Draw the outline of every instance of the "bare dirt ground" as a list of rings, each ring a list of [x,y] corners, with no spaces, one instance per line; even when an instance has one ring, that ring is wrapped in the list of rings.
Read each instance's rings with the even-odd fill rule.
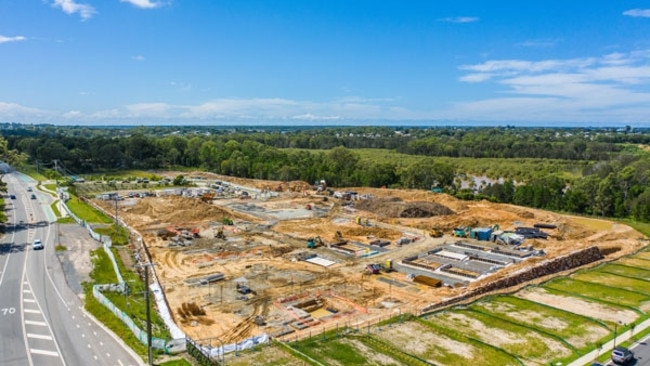
[[[205,173],[190,173],[212,182],[217,179],[252,188],[279,191],[277,197],[244,200],[230,198],[204,202],[196,198],[172,196],[143,198],[121,203],[119,215],[127,224],[141,233],[154,261],[168,301],[177,322],[189,335],[196,339],[220,337],[225,344],[266,332],[280,337],[285,329],[297,329],[302,336],[311,329],[329,329],[338,324],[356,324],[379,320],[393,314],[396,306],[405,312],[417,313],[423,306],[463,293],[467,288],[433,288],[407,281],[403,273],[394,272],[371,276],[364,273],[365,264],[401,259],[427,250],[440,243],[456,241],[449,235],[454,227],[489,227],[497,223],[501,229],[544,223],[557,225],[557,229],[547,231],[550,235],[548,240],[527,240],[525,244],[545,251],[547,256],[535,260],[540,261],[591,246],[607,248],[607,260],[634,252],[642,246],[641,235],[625,225],[593,223],[588,219],[565,216],[538,210],[494,203],[460,201],[448,195],[422,191],[361,188],[349,188],[370,198],[363,206],[320,195],[305,182],[284,183],[242,179]],[[326,245],[345,239],[365,244],[374,239],[395,240],[403,236],[418,237],[415,243],[400,247],[390,244],[388,252],[365,258],[360,255],[350,256],[322,247],[306,249],[306,240],[318,235]],[[169,229],[178,231],[195,229],[201,237],[179,247],[169,240]],[[337,263],[328,267],[296,260],[296,254],[307,251]],[[530,265],[529,261],[507,267],[489,277],[469,284],[470,289]],[[318,217],[290,219],[296,209],[325,212]],[[206,313],[181,316],[179,309],[193,302]],[[222,272],[226,279],[207,285],[200,285],[200,278]],[[431,238],[428,231],[433,228],[443,230],[446,235],[441,238]],[[246,284],[254,293],[239,294],[236,284]],[[95,200],[109,212],[114,210],[113,203]],[[285,219],[270,216],[269,211],[284,210]],[[264,317],[264,325],[254,324],[256,316]],[[223,218],[233,219],[234,225],[222,225]],[[306,322],[301,310],[311,315]],[[531,293],[538,302],[542,294]],[[163,172],[172,178],[179,173]],[[300,310],[288,310],[288,304]]]

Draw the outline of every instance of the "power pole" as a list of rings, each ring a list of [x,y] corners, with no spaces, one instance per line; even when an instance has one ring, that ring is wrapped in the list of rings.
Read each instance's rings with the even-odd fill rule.
[[[153,365],[152,344],[151,314],[150,313],[149,288],[149,267],[154,265],[152,263],[145,263],[138,266],[144,267],[144,274],[145,296],[146,315],[147,329],[147,337],[148,359],[148,365]]]
[[[152,345],[152,338],[151,319],[149,298],[148,275],[148,269],[151,264],[147,264],[144,269],[145,269],[145,287],[146,285],[145,294],[146,311],[147,329],[147,336],[148,358],[148,364],[153,366]]]

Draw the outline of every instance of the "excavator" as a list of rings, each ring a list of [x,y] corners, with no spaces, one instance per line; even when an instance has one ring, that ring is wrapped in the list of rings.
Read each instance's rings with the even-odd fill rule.
[[[309,238],[307,240],[307,248],[312,249],[316,248],[317,247],[323,246],[323,243],[319,235],[315,237]]]

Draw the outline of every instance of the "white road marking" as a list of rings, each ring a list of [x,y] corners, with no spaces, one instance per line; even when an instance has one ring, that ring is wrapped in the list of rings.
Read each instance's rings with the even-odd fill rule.
[[[87,346],[90,350],[91,347],[91,344],[87,344]]]
[[[25,314],[26,313],[31,313],[40,314],[42,313],[38,310],[32,309],[24,309]]]
[[[73,314],[72,317],[73,321],[75,318],[75,316]]]
[[[75,325],[77,326],[75,327],[80,328],[80,325],[78,324]]]
[[[85,338],[85,334],[81,333],[83,334],[81,334],[82,338]]]
[[[44,350],[30,348],[30,352],[36,354],[46,355],[51,356],[58,357],[59,355],[57,352]]]
[[[24,288],[23,293],[31,293],[31,291],[27,289],[25,289]]]
[[[93,355],[94,359],[97,360],[98,360],[98,357],[95,355]]]
[[[47,335],[42,335],[30,333],[27,333],[27,337],[30,338],[41,339],[52,340],[52,337]]]
[[[25,320],[25,324],[30,325],[47,326],[47,323],[39,321]]]
[[[110,353],[107,352],[106,354],[108,358],[109,357],[110,358],[111,357]]]
[[[100,341],[100,346],[103,346],[104,345],[103,342]]]
[[[97,336],[97,332],[95,331],[93,331],[93,335],[96,336]]]
[[[29,303],[34,303],[37,302],[33,299],[24,298],[23,301]]]
[[[122,364],[121,360],[117,359],[119,360],[117,360],[119,365],[122,366],[123,366],[123,362]]]

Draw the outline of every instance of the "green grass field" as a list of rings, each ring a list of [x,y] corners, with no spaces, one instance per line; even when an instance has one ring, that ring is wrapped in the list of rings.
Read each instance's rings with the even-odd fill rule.
[[[75,215],[81,219],[89,223],[101,223],[106,224],[114,222],[112,219],[100,211],[87,204],[80,200],[74,195],[70,194],[70,199],[65,203]]]
[[[646,295],[647,298],[650,298],[650,282],[618,275],[612,274],[598,270],[592,270],[590,271],[580,272],[573,275],[572,278],[581,281],[589,282],[603,285],[618,289],[623,289],[628,291]]]
[[[472,310],[483,312],[532,328],[538,328],[563,339],[579,350],[587,350],[593,347],[597,341],[609,334],[609,329],[602,323],[586,317],[534,302],[511,296],[498,296],[474,303],[468,307]]]
[[[390,355],[391,350],[386,349],[382,350],[376,349],[374,345],[362,336],[357,337],[349,336],[341,336],[337,337],[333,332],[327,332],[324,337],[320,336],[291,343],[291,347],[308,356],[313,358],[326,365],[361,365],[376,366],[391,365],[395,366],[408,365],[410,363],[403,363],[397,358]]]
[[[639,280],[650,281],[650,268],[646,269],[620,264],[618,262],[616,263],[607,264],[603,266],[598,268],[598,270],[606,273],[610,273],[639,279]]]
[[[481,341],[504,350],[521,358],[542,364],[550,360],[569,359],[575,354],[573,350],[558,339],[541,333],[534,328],[524,326],[493,317],[474,311],[461,309],[439,312],[433,321],[441,327],[460,330],[465,336],[477,339]]]
[[[515,359],[491,347],[458,335],[454,335],[432,326],[431,322],[420,320],[414,320],[383,327],[382,332],[374,332],[373,336],[391,345],[395,348],[437,365],[499,365],[518,364]]]
[[[650,298],[646,295],[632,292],[622,289],[595,283],[580,281],[570,278],[561,278],[547,282],[543,287],[550,289],[555,289],[566,293],[579,295],[590,299],[596,302],[600,302],[630,307],[636,309],[642,304]]]

